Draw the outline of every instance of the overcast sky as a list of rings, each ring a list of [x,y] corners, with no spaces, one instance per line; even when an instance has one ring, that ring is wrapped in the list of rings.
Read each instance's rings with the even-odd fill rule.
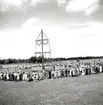
[[[35,40],[39,34],[42,28],[44,32],[50,40],[51,48],[51,53],[52,57],[68,57],[89,56],[103,56],[103,0],[0,0],[0,58],[28,58],[34,55],[35,49]]]

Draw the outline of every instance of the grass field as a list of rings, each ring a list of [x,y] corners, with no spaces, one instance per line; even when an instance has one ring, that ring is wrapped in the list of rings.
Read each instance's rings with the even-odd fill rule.
[[[37,82],[18,82],[0,81],[0,105],[103,105],[103,74],[98,74],[96,75],[92,75],[76,77],[71,77],[58,79],[52,80],[45,80]]]

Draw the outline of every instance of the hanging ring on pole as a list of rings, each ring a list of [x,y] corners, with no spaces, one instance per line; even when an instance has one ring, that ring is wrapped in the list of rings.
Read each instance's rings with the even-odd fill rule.
[[[48,40],[44,39],[43,42],[44,45],[47,45],[48,44]]]
[[[36,40],[36,44],[39,46],[40,46],[42,42],[40,41],[42,40]]]

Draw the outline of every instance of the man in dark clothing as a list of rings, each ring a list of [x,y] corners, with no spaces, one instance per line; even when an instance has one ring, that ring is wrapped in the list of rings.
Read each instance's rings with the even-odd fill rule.
[[[69,70],[65,69],[65,77],[68,77],[68,71]]]
[[[51,79],[51,71],[49,71],[49,79]]]

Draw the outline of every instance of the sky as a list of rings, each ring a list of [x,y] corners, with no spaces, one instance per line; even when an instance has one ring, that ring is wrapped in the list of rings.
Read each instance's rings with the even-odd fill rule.
[[[103,0],[0,0],[0,53],[0,59],[9,58],[30,58],[30,57],[35,55],[35,41],[42,29],[47,37],[49,38],[51,47],[51,57],[67,57],[65,58],[72,57],[94,56],[103,56],[103,49],[102,47],[103,43],[102,38],[103,40]]]

